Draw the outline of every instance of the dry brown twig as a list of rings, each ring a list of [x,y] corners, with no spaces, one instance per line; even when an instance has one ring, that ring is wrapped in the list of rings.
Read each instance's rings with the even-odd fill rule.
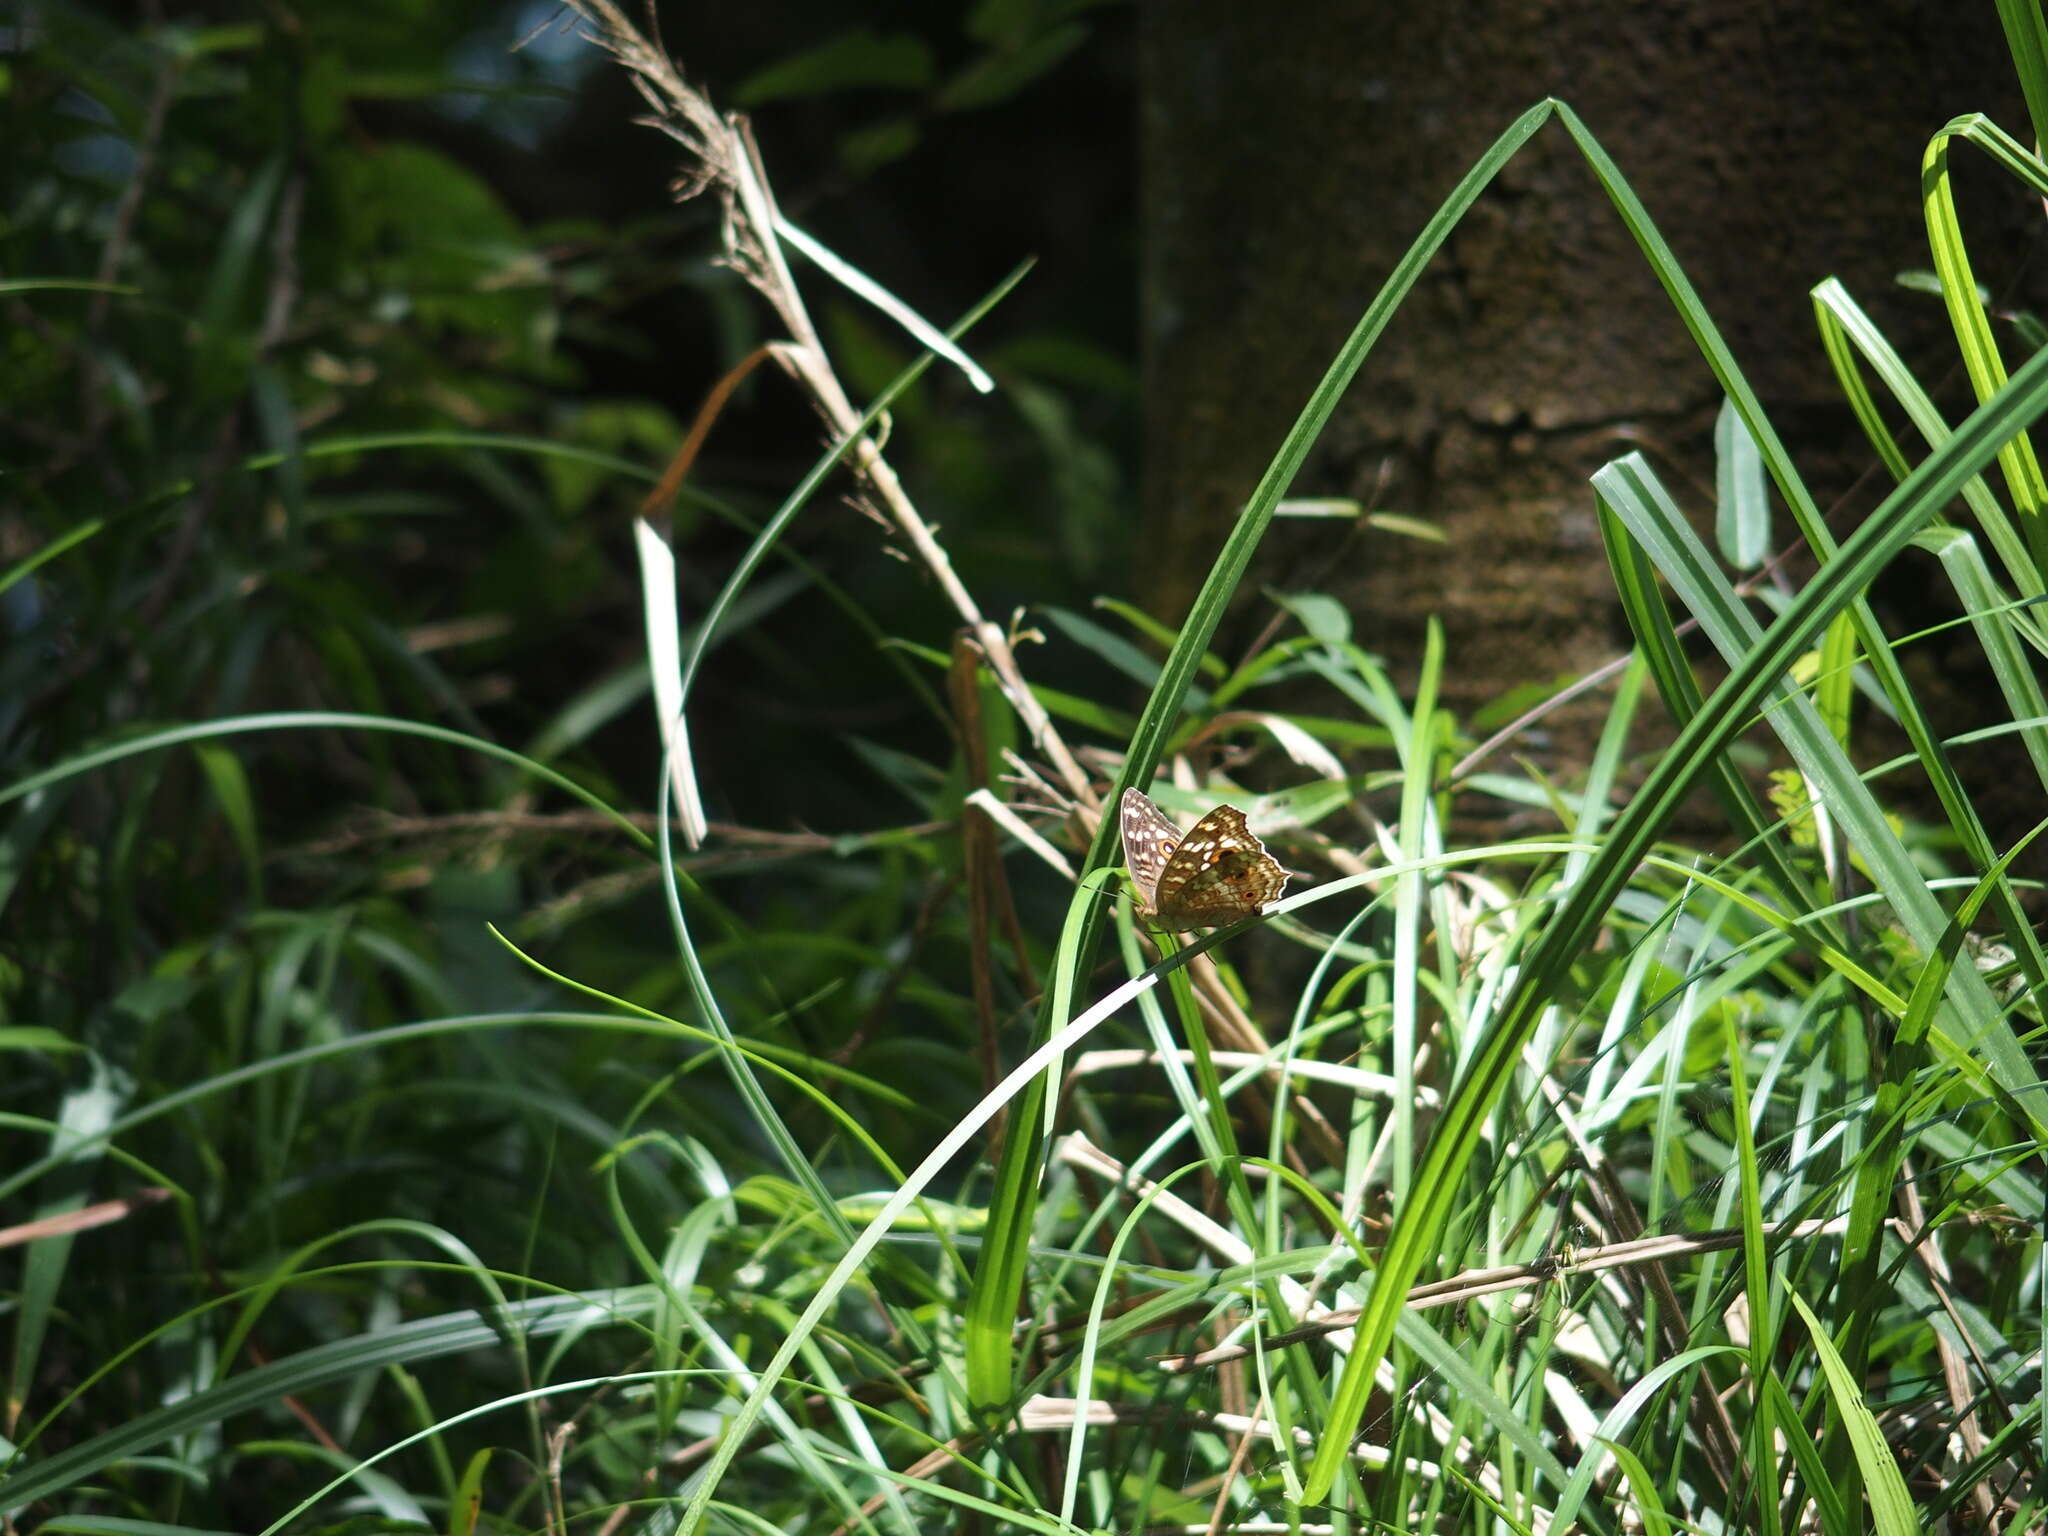
[[[674,187],[680,200],[715,189],[722,200],[725,261],[767,300],[788,336],[770,346],[773,357],[809,396],[834,438],[848,438],[858,429],[862,413],[854,406],[830,363],[784,255],[779,214],[746,119],[738,113],[721,113],[684,78],[671,59],[630,21],[613,0],[564,0],[592,29],[591,36],[626,68],[654,114],[647,121],[681,144],[691,161]],[[986,619],[874,440],[865,434],[853,445],[847,460],[883,508],[891,524],[942,589],[988,662],[1005,696],[1092,827],[1101,805],[1094,787],[1023,679],[1007,634]]]

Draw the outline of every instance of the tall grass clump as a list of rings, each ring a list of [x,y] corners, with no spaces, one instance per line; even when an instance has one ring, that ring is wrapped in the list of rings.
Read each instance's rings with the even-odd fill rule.
[[[130,667],[82,650],[40,733],[9,721],[5,897],[22,933],[7,980],[10,1369],[0,1511],[36,1530],[1675,1530],[2041,1529],[2044,1514],[2042,949],[2031,924],[2033,829],[2001,843],[1962,788],[1971,747],[1932,729],[1867,592],[1909,545],[1935,553],[2044,788],[2042,475],[2026,433],[2048,405],[2048,358],[2022,334],[2009,372],[1979,297],[1947,171],[1968,150],[2048,197],[2048,166],[1980,116],[1944,127],[1924,165],[1930,245],[1977,405],[1948,423],[1840,283],[1813,290],[1821,341],[1896,488],[1847,539],[1832,536],[1771,421],[1618,165],[1566,104],[1536,104],[1466,173],[1360,319],[1273,458],[1178,628],[1117,599],[1020,623],[977,592],[893,459],[940,387],[967,399],[1002,385],[974,330],[1016,278],[941,328],[812,240],[782,210],[744,120],[722,114],[606,0],[572,0],[685,155],[685,186],[717,204],[722,256],[770,318],[757,355],[798,387],[830,445],[773,506],[682,490],[702,433],[660,475],[653,430],[592,444],[432,428],[323,435],[276,365],[289,337],[233,295],[290,187],[253,183],[215,270],[252,346],[202,363],[240,384],[195,466],[118,463],[93,494],[43,497],[44,542],[0,576]],[[1589,488],[1635,647],[1609,673],[1605,729],[1582,777],[1541,782],[1445,709],[1440,636],[1404,690],[1323,593],[1283,593],[1259,648],[1227,655],[1216,636],[1315,439],[1430,259],[1501,168],[1538,132],[1567,135],[1667,293],[1722,393],[1719,555],[1640,455],[1607,464]],[[426,647],[400,645],[355,541],[421,510],[364,467],[397,453],[445,498],[465,478],[521,517],[526,558],[586,561],[529,471],[633,484],[631,653],[513,743]],[[716,768],[748,717],[705,701],[729,655],[772,669],[794,603],[886,670],[929,734],[836,743],[888,800],[880,823],[841,835],[718,824]],[[1304,880],[1262,915],[1201,935],[1156,932],[1125,896],[1113,813],[1136,786],[1183,823],[1229,799]],[[801,539],[826,489],[854,495],[945,614],[921,627]],[[853,388],[812,308],[829,285],[908,335],[869,389]],[[383,806],[375,818],[277,850],[298,775]],[[1765,605],[1744,574],[1771,539],[1775,495],[1814,569]],[[1522,806],[1540,831],[1474,847],[1459,839],[1477,800]],[[1026,639],[1092,668],[1093,693],[1034,681]],[[598,731],[639,717],[639,779],[606,772]],[[211,548],[215,580],[163,589],[161,549]],[[1852,727],[1857,696],[1910,746],[1875,762]],[[234,542],[193,497],[242,496],[260,537]],[[715,517],[739,530],[708,580],[688,536]],[[1674,813],[1706,802],[1720,819],[1711,845],[1675,842]],[[2042,49],[2015,46],[2031,98],[2048,101]],[[498,335],[504,317],[455,314],[449,335]],[[1900,819],[1909,788],[1940,809],[1937,825]]]

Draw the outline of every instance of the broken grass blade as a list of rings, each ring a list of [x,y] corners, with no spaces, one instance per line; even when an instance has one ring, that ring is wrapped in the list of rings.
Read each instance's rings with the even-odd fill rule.
[[[887,290],[779,214],[776,219],[776,233],[842,285],[875,306],[907,330],[917,342],[959,369],[979,393],[991,393],[995,387],[993,379],[944,334]]]

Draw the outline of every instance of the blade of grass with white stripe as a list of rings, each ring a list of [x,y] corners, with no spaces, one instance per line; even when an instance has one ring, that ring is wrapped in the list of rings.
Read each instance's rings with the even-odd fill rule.
[[[1856,1378],[1848,1369],[1817,1316],[1796,1292],[1787,1292],[1789,1300],[1805,1322],[1821,1364],[1826,1387],[1845,1426],[1862,1476],[1877,1536],[1918,1536],[1920,1526],[1915,1516],[1912,1500],[1896,1459],[1866,1401]]]
[[[1743,1523],[1767,1536],[1776,1536],[1780,1529],[1778,1451],[1774,1404],[1766,1386],[1773,1374],[1780,1305],[1774,1296],[1764,1243],[1761,1186],[1743,1045],[1734,1009],[1721,1011],[1723,1049],[1730,1093],[1729,1117],[1733,1127],[1743,1239],[1743,1288],[1748,1314],[1748,1380],[1751,1412],[1746,1427],[1749,1511]]]
[[[2011,621],[2016,605],[1997,585],[1973,536],[1959,529],[1932,529],[1917,537],[1915,543],[1936,555],[1964,607],[2044,792],[2048,790],[2048,702],[2031,663],[2015,637]]]
[[[2048,352],[2023,365],[2008,387],[1973,413],[1949,444],[1925,461],[1843,546],[1688,723],[1613,825],[1610,842],[1539,939],[1440,1120],[1408,1202],[1397,1214],[1305,1492],[1311,1502],[1325,1497],[1364,1412],[1373,1371],[1390,1342],[1405,1292],[1435,1249],[1485,1125],[1546,1005],[1567,988],[1570,967],[1628,881],[1636,862],[1711,762],[1727,748],[1828,621],[1854,601],[1871,579],[2008,438],[2048,408]],[[1636,200],[1574,116],[1560,104],[1554,108],[1581,145],[1674,297],[1689,328],[1722,359],[1727,354],[1681,273],[1655,259],[1665,251]],[[2033,1080],[2007,1029],[1997,1045],[2001,1069]],[[1765,422],[1744,414],[1768,465],[1777,439]],[[1738,400],[1749,392],[1731,368],[1723,387]]]
[[[1917,945],[1929,952],[1938,942],[1947,918],[1913,860],[1865,784],[1807,698],[1780,681],[1768,685],[1775,698],[1764,716],[1873,872],[1873,878]],[[1594,484],[1659,566],[1722,656],[1732,663],[1755,651],[1766,635],[1723,577],[1703,545],[1640,455],[1630,454],[1595,473]],[[1960,1052],[1979,1047],[1988,1053],[1996,1080],[2015,1093],[2037,1079],[1981,977],[1957,972],[1951,995],[1958,1017],[1941,1030]],[[1908,510],[1923,522],[1940,503],[1922,498]],[[1884,504],[1889,509],[1904,498],[1905,486]],[[1784,617],[1789,619],[1807,604],[1804,595]],[[1915,530],[1908,527],[1897,543],[1909,543]],[[1835,561],[1848,558],[1846,545]]]
[[[1419,977],[1424,916],[1433,882],[1425,882],[1423,863],[1441,852],[1440,838],[1434,824],[1436,764],[1441,747],[1436,701],[1444,658],[1444,633],[1433,616],[1427,624],[1417,692],[1406,736],[1397,736],[1403,774],[1398,826],[1398,858],[1410,867],[1397,878],[1394,894],[1393,970],[1390,979],[1392,1011],[1390,1049],[1402,1090],[1395,1095],[1390,1189],[1396,1202],[1404,1195],[1414,1161],[1415,1099],[1413,1076],[1418,1053],[1417,1024],[1424,989]],[[1448,930],[1444,912],[1432,913],[1434,931],[1440,936]],[[1447,990],[1456,992],[1455,973]]]
[[[1492,178],[1553,112],[1553,104],[1545,101],[1519,118],[1469,171],[1394,269],[1326,372],[1259,482],[1206,579],[1168,657],[1129,744],[1124,770],[1109,798],[1113,805],[1123,789],[1147,783],[1179,718],[1182,699],[1277,507],[1356,372],[1426,265]],[[970,1398],[983,1413],[997,1413],[1013,1394],[1011,1326],[1021,1292],[1043,1147],[1039,1139],[1045,1085],[1034,1082],[1020,1098],[998,1171],[981,1266],[977,1269],[965,1325]],[[1118,835],[1115,816],[1105,816],[1089,849],[1084,869],[1093,870],[1113,863]],[[1065,963],[1085,973],[1094,959],[1103,913],[1091,913]],[[1034,1036],[1044,1040],[1062,1021],[1050,1008],[1051,988]]]
[[[783,217],[778,211],[775,222],[776,232],[847,289],[869,302],[905,329],[922,347],[958,368],[978,393],[991,393],[995,387],[993,379],[959,348],[947,333],[940,332],[910,306],[878,282]]]
[[[1701,354],[1743,422],[1807,544],[1822,562],[1833,558],[1837,543],[1761,406],[1669,248],[1611,159],[1570,109],[1559,104],[1559,119],[1580,147],[1701,350]],[[1950,822],[1977,868],[1993,862],[1995,852],[1873,616],[1860,598],[1848,606],[1870,666],[1921,761]],[[2040,175],[2038,164],[1992,129],[1984,142],[2002,156],[2007,168],[2024,179]],[[2026,919],[2008,892],[2000,895],[2000,914],[2003,925],[2018,933]],[[1940,927],[1937,919],[1916,937],[1925,943]],[[2027,538],[2038,549],[2038,533],[2030,525]],[[2016,946],[2032,940],[2014,937]]]
[[[1838,280],[1829,277],[1810,292],[1821,337],[1837,379],[1872,444],[1896,480],[1905,478],[1910,462],[1885,424],[1855,359],[1858,353],[1932,448],[1938,446],[1951,435],[1947,423],[1891,344]],[[2018,590],[2033,597],[2048,591],[2048,583],[1983,476],[1975,476],[1963,487],[1963,497]]]
[[[1605,499],[1595,497],[1595,509],[1624,615],[1638,643],[1638,653],[1655,677],[1660,695],[1674,720],[1681,725],[1692,719],[1701,707],[1702,695],[1649,557]],[[1743,853],[1756,860],[1787,909],[1799,913],[1812,904],[1807,879],[1792,863],[1779,834],[1777,816],[1764,805],[1734,763],[1721,756],[1709,769],[1711,788],[1731,825],[1744,833]],[[1837,923],[1825,915],[1816,920],[1820,938],[1836,946],[1846,941]]]
[[[1930,139],[1922,164],[1923,205],[1932,257],[1968,377],[1980,402],[1991,397],[2005,382],[2007,376],[1963,241],[1949,168],[1950,149],[1958,140],[1982,151],[1998,167],[2040,196],[2048,196],[2048,173],[2026,149],[1980,112],[1954,118]],[[2048,564],[2048,535],[2041,520],[2048,511],[2048,486],[2029,439],[2022,432],[2002,447],[1998,456],[2011,500],[2020,515],[2020,528],[2037,565]]]
[[[668,543],[643,519],[636,519],[633,526],[641,573],[643,616],[648,652],[648,665],[657,718],[658,739],[662,741],[670,775],[670,790],[682,821],[685,844],[692,850],[700,849],[708,832],[688,737],[688,720],[683,708],[680,638],[681,617],[677,596],[674,553]]]
[[[820,1216],[846,1244],[854,1240],[854,1231],[829,1194],[810,1156],[803,1151],[750,1069],[703,966],[682,905],[679,874],[670,850],[666,805],[675,777],[671,751],[665,748],[660,792],[657,798],[657,841],[670,920],[694,1004],[721,1044],[721,1052],[734,1083],[756,1124],[774,1147],[787,1174],[811,1196]],[[671,747],[684,748],[688,739],[682,725],[695,678],[723,620],[753,574],[797,514],[846,455],[865,437],[890,403],[921,376],[934,359],[928,350],[903,369],[866,409],[852,430],[826,450],[762,527],[706,611],[688,656],[681,661],[678,676],[655,678],[655,694],[665,712],[673,704],[675,727],[662,722]],[[1004,297],[1028,269],[1020,265],[954,325],[953,334],[962,334]]]

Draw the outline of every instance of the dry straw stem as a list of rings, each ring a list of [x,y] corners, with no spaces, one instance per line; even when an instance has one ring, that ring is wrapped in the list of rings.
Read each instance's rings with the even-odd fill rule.
[[[1258,1254],[1240,1237],[1155,1181],[1137,1175],[1078,1131],[1062,1137],[1054,1153],[1058,1161],[1108,1179],[1129,1192],[1150,1201],[1153,1212],[1175,1223],[1226,1265],[1243,1266],[1256,1262]],[[1417,1398],[1410,1408],[1416,1420],[1452,1461],[1467,1466],[1477,1483],[1495,1498],[1503,1496],[1498,1470],[1475,1451],[1471,1442],[1440,1407]],[[1309,1286],[1283,1274],[1275,1282],[1289,1309],[1300,1314],[1318,1314],[1316,1322],[1286,1334],[1271,1336],[1264,1342],[1275,1345],[1324,1336],[1349,1326],[1312,1299]],[[1156,1362],[1170,1373],[1252,1354],[1251,1347],[1226,1346],[1213,1350]],[[1383,1389],[1396,1392],[1399,1385],[1392,1360],[1381,1360],[1375,1377]],[[1355,1323],[1359,1313],[1354,1309],[1341,1315]]]
[[[1530,1288],[1560,1280],[1566,1276],[1647,1264],[1740,1247],[1744,1240],[1742,1228],[1724,1228],[1698,1234],[1663,1234],[1615,1244],[1571,1249],[1531,1263],[1472,1270],[1409,1288],[1406,1305],[1418,1310],[1455,1304],[1505,1290]],[[1362,1315],[1362,1308],[1326,1312],[1310,1323],[1283,1333],[1267,1334],[1256,1347],[1270,1349],[1309,1341],[1355,1326]],[[1229,1344],[1198,1352],[1162,1358],[1155,1362],[1166,1373],[1181,1373],[1242,1358],[1256,1352],[1252,1344]],[[1766,1238],[1796,1240],[1839,1232],[1844,1226],[1838,1218],[1763,1224]]]
[[[654,112],[648,121],[682,145],[691,161],[675,185],[680,200],[715,188],[723,202],[726,261],[770,303],[788,337],[771,348],[774,358],[807,393],[835,439],[852,435],[862,419],[832,367],[785,259],[776,205],[745,117],[736,113],[720,113],[610,0],[564,0],[593,30],[591,36],[626,68]],[[915,555],[937,581],[989,663],[1005,696],[1084,813],[1098,812],[1100,803],[1089,779],[1026,684],[1005,633],[986,619],[954,570],[949,558],[873,440],[863,435],[847,457]]]

